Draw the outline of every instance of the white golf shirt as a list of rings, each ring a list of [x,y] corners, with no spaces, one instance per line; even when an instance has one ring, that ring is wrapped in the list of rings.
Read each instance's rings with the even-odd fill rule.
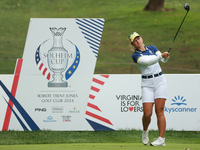
[[[135,51],[132,55],[132,59],[133,59],[135,63],[137,63],[138,66],[141,71],[141,74],[144,75],[151,75],[159,73],[162,71],[160,66],[158,62],[160,60],[165,63],[169,59],[163,58],[162,59],[161,53],[155,46],[151,45],[152,46],[145,46],[145,51],[141,51],[137,49]]]

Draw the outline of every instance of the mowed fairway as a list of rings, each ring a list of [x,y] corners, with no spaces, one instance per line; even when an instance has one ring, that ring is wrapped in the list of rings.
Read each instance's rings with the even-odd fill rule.
[[[96,150],[114,150],[118,149],[123,150],[153,150],[157,149],[168,150],[185,150],[183,149],[190,150],[196,150],[200,149],[200,144],[174,144],[167,143],[167,146],[163,147],[154,147],[149,145],[145,146],[141,143],[79,143],[81,144],[78,143],[74,144],[49,144],[23,145],[1,145],[0,148],[2,150],[43,150],[47,150],[45,149],[52,150],[91,150],[89,149]]]

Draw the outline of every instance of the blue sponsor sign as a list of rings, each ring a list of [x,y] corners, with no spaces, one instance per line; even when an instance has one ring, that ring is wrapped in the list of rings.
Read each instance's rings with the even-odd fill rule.
[[[174,98],[172,98],[172,101],[171,106],[175,106],[173,107],[165,107],[164,111],[168,113],[180,113],[181,111],[181,113],[185,112],[183,113],[196,112],[197,110],[197,108],[191,107],[184,107],[184,105],[187,105],[186,98],[184,98],[184,96],[177,95],[179,96],[174,96]]]

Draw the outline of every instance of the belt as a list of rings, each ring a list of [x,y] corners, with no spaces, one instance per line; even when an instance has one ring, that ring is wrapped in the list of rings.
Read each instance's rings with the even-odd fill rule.
[[[160,73],[152,75],[146,76],[142,76],[143,79],[148,79],[152,78],[157,77],[163,74],[161,71]]]

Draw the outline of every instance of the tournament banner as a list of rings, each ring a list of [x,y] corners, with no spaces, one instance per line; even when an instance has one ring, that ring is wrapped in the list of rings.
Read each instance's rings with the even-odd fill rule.
[[[10,93],[6,86],[2,83],[1,85],[4,92],[8,96],[4,97],[6,103],[12,103],[12,105],[8,105],[6,116],[10,119],[5,119],[3,125],[3,130],[37,130],[41,129],[50,130],[84,130],[84,126],[88,124],[84,117],[85,110],[87,106],[87,102],[91,84],[100,44],[104,23],[104,19],[78,19],[64,19],[32,18],[30,22],[26,41],[23,55],[23,59],[18,60],[18,69],[15,69],[19,72],[18,81],[15,85],[16,87],[15,96]]]
[[[15,86],[20,76],[15,69],[15,75],[0,75],[0,91],[1,95],[0,100],[0,127],[4,131],[9,115],[7,107],[12,107],[12,116],[11,120],[17,119],[17,122],[11,121],[8,129],[10,130],[10,126],[13,126],[12,130],[19,130],[17,126],[21,125],[27,130],[26,126],[30,125],[33,130],[37,130],[39,121],[32,120],[34,114],[37,114],[39,119],[44,119],[41,118],[43,114],[54,117],[55,114],[59,114],[63,116],[67,114],[82,113],[81,119],[84,126],[82,130],[87,131],[110,130],[133,129],[142,130],[142,120],[141,120],[143,112],[141,91],[140,87],[141,75],[125,75],[121,74],[117,75],[114,74],[110,75],[93,75],[92,81],[86,103],[86,107],[84,111],[69,110],[64,112],[64,106],[57,107],[57,109],[48,109],[48,103],[45,107],[40,107],[40,102],[38,102],[38,109],[30,105],[22,105],[14,96],[17,90]],[[199,107],[200,103],[198,99],[198,92],[200,81],[200,74],[165,74],[168,86],[168,93],[166,103],[164,110],[167,122],[167,130],[188,131],[200,131],[200,117]],[[155,112],[154,110],[149,128],[151,130],[157,130],[157,122]],[[43,129],[49,129],[45,127],[48,123],[54,124],[58,120],[54,120],[49,117],[49,119],[43,120],[40,126],[43,126]],[[78,128],[67,128],[66,131],[75,130],[81,130]],[[17,66],[20,70],[20,65],[21,60],[18,60]],[[54,128],[50,130],[60,130],[60,126]],[[30,113],[26,110],[36,110]],[[66,125],[70,123],[65,120]],[[12,103],[8,103],[9,98]],[[185,81],[183,86],[182,80]],[[27,124],[25,120],[29,120]],[[60,123],[64,122],[60,119]]]
[[[141,84],[141,75],[125,75],[121,74],[117,75],[111,74],[113,75],[94,75],[86,111],[86,119],[89,119],[93,126],[95,130],[103,130],[107,128],[107,130],[111,129],[116,130],[125,129],[133,129],[142,130],[142,121],[143,109],[142,105]],[[200,131],[200,105],[199,96],[200,74],[166,74],[165,76],[168,84],[167,97],[166,104],[164,110],[165,115],[167,123],[167,130],[171,130]],[[157,130],[157,120],[154,109],[153,112],[151,123],[149,127],[150,130]],[[99,126],[101,125],[105,127]]]
[[[141,74],[121,74],[93,75],[98,53],[105,19],[40,19],[31,19],[27,36],[26,42],[22,59],[18,59],[15,68],[14,75],[0,75],[0,129],[4,131],[13,130],[24,131],[47,130],[72,131],[87,131],[133,129],[142,130],[142,117],[143,113],[141,89]],[[165,74],[168,87],[166,104],[164,110],[167,122],[167,130],[200,131],[200,105],[199,96],[200,74]],[[157,119],[154,110],[149,130],[157,130]]]

